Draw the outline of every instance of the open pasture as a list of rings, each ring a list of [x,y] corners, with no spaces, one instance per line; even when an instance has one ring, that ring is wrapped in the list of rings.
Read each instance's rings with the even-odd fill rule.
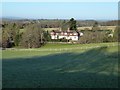
[[[3,69],[3,78],[3,88],[67,88],[97,88],[101,87],[104,88],[114,88],[118,87],[118,76],[119,78],[118,71],[118,48],[117,43],[102,43],[98,44],[48,44],[38,49],[19,49],[3,50],[2,53],[3,58],[2,63]]]

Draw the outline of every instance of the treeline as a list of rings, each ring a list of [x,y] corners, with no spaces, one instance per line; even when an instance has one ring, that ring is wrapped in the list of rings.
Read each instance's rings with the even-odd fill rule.
[[[97,22],[96,21],[93,25],[92,30],[85,30],[81,31],[85,34],[80,38],[79,43],[85,44],[88,43],[97,43],[112,42],[116,42],[120,41],[120,37],[119,39],[120,33],[120,29],[117,25],[114,31],[110,30],[101,30],[99,26],[99,23]]]
[[[38,24],[42,27],[40,28],[57,28],[61,27],[61,26],[63,22],[67,22],[70,20],[65,19],[67,20],[59,19],[39,19],[33,20],[27,19],[15,20],[3,19],[2,23],[3,22],[2,26],[3,25],[9,22],[10,23],[15,23],[19,24],[20,27],[23,28],[27,26],[29,24],[34,24],[32,23],[36,24]],[[89,26],[93,26],[93,25],[96,21],[97,20],[76,20],[76,23],[77,27]],[[110,21],[97,21],[99,25],[102,26],[117,26],[118,24],[118,20],[112,20]]]
[[[30,24],[24,28],[24,32],[21,32],[20,29],[19,24],[13,23],[8,23],[10,24],[6,24],[2,29],[2,42],[0,42],[0,46],[4,48],[10,48],[15,46],[19,46],[27,48],[36,48],[40,47],[46,43],[47,39],[50,39],[50,36],[48,32],[43,30],[39,25],[35,24]]]
[[[98,30],[94,31],[93,30],[89,31],[85,31],[83,33],[85,34],[81,37],[80,38],[79,43],[84,44],[95,43],[99,43],[112,42],[118,42],[118,39],[120,42],[120,38],[119,40],[118,36],[119,38],[118,34],[118,32],[120,36],[120,33],[118,29],[116,28],[115,32],[107,31],[96,31]]]
[[[27,48],[36,48],[41,47],[41,46],[46,44],[47,41],[51,41],[51,38],[49,32],[44,30],[43,26],[42,28],[41,25],[38,23],[27,23],[27,25],[23,26],[21,26],[21,24],[17,22],[15,23],[16,22],[9,23],[11,22],[5,22],[2,26],[2,41],[0,42],[0,46],[4,48],[10,48],[15,46],[19,46]],[[76,19],[75,21],[72,17],[68,22],[63,22],[60,27],[64,26],[65,23],[67,25],[65,26],[69,26],[70,30],[77,30],[76,27]],[[21,32],[21,29],[25,30]]]
[[[93,26],[96,21],[97,21],[100,26],[117,26],[118,24],[118,20],[104,21],[90,20],[83,20],[81,21],[77,20],[77,23],[78,27],[89,26]]]
[[[40,47],[44,45],[49,41],[52,41],[50,36],[49,32],[44,30],[44,28],[57,27],[61,27],[63,31],[64,30],[67,30],[68,27],[70,30],[74,30],[78,31],[77,29],[77,25],[78,21],[74,20],[74,18],[72,18],[69,20],[36,20],[21,20],[15,21],[17,20],[9,21],[3,21],[3,23],[1,25],[1,30],[2,40],[0,40],[0,47],[6,48],[15,47],[13,46],[18,46],[28,48],[36,48]],[[113,33],[111,30],[107,30],[109,31],[104,30],[100,30],[99,26],[99,22],[97,22],[95,21],[92,25],[92,30],[87,30],[81,31],[79,32],[83,32],[84,35],[82,36],[78,42],[79,43],[93,43],[110,42],[117,42],[119,40],[120,32],[119,28],[117,26]],[[68,42],[68,40],[57,40],[60,41]],[[45,23],[44,24],[42,23],[41,22],[41,21]],[[23,31],[20,30],[23,29]],[[49,26],[52,25],[54,26]]]

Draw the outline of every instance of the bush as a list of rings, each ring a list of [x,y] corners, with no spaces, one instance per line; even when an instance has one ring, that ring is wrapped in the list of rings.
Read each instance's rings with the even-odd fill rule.
[[[97,31],[99,30],[92,32],[94,31],[85,31],[83,36],[81,37],[80,38],[79,43],[84,44],[85,44],[88,43],[86,44],[91,43],[97,43],[108,42],[112,42],[113,40],[113,38],[112,37],[108,37],[108,33],[101,31]]]

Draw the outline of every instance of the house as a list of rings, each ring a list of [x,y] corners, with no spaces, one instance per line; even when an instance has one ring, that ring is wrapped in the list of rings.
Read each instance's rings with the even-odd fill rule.
[[[76,41],[79,40],[80,36],[83,36],[83,33],[81,32],[77,32],[74,30],[67,30],[63,31],[59,30],[53,30],[52,32],[51,30],[50,36],[51,34],[51,39],[63,39],[64,37],[64,39]]]

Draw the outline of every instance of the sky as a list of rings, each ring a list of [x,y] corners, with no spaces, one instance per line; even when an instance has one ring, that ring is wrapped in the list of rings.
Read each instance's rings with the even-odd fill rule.
[[[69,19],[73,17],[73,18],[78,19],[82,19],[86,20],[87,19],[104,20],[113,20],[118,19],[118,3],[116,2],[3,2],[2,5],[2,17],[10,17],[8,16],[15,17],[25,18],[38,19]]]
[[[0,0],[3,2],[119,2],[119,0]]]

